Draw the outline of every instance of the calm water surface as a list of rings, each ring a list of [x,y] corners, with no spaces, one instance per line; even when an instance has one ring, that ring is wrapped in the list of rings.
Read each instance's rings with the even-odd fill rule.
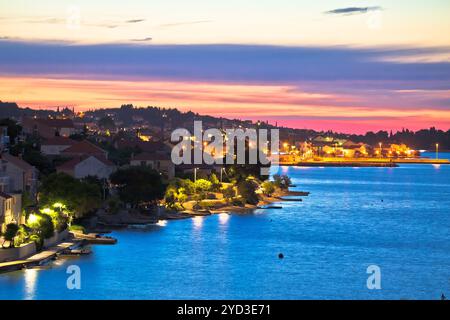
[[[129,230],[112,233],[120,242],[114,246],[95,246],[93,255],[59,260],[41,271],[35,269],[0,275],[0,299],[242,299],[438,299],[443,292],[450,297],[450,166],[404,165],[398,168],[315,168],[281,167],[280,172],[290,175],[298,190],[310,191],[311,195],[302,202],[284,202],[282,210],[258,210],[252,214],[240,215],[222,215],[169,222],[164,226],[154,226],[144,230]],[[66,285],[66,269],[71,263],[81,267],[82,290],[67,290]],[[374,263],[381,268],[381,290],[368,290],[366,268]],[[286,258],[280,261],[277,256],[281,251]]]

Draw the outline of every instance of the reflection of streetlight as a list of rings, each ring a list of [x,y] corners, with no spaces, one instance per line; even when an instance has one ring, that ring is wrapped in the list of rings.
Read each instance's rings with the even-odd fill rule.
[[[439,159],[438,151],[439,145],[440,144],[436,143],[436,159]]]

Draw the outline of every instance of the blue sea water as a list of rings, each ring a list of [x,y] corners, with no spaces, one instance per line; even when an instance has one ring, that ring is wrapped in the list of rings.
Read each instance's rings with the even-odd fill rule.
[[[450,297],[450,166],[416,165],[402,165],[397,168],[315,168],[281,167],[278,172],[290,175],[297,189],[312,192],[303,202],[281,202],[282,210],[258,210],[250,214],[221,215],[169,222],[143,230],[116,231],[112,234],[120,240],[115,246],[93,246],[93,255],[58,260],[45,269],[33,269],[0,275],[0,299],[439,299],[442,292]],[[69,265],[79,265],[81,272],[81,290],[68,290],[66,284],[68,276],[66,270]],[[381,270],[381,290],[367,289],[367,268],[376,264]],[[278,253],[283,253],[285,258],[278,259]],[[439,157],[450,157],[449,153]]]

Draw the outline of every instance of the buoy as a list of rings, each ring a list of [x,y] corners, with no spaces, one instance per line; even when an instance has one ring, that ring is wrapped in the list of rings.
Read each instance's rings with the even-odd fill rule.
[[[283,259],[284,257],[283,253],[279,253],[278,255],[279,259]]]

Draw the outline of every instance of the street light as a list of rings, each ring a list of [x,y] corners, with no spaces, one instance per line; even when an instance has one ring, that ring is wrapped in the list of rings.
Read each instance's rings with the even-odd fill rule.
[[[194,168],[194,182],[196,182],[197,173],[197,169],[199,168]]]
[[[439,159],[438,151],[439,145],[440,144],[436,143],[436,159]]]
[[[380,157],[382,157],[382,144],[380,141],[379,144]]]

